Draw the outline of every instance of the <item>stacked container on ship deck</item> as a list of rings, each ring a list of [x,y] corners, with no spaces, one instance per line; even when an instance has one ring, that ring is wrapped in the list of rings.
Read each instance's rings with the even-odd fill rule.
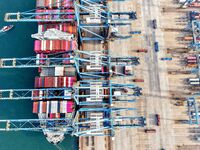
[[[55,99],[56,100],[46,101],[34,101],[33,104],[33,113],[44,113],[50,118],[60,118],[61,116],[64,117],[68,117],[73,111],[74,106],[74,102],[71,100],[65,101],[59,100],[59,101]]]
[[[77,49],[77,44],[76,40],[69,40],[71,41],[63,40],[35,40],[34,49],[35,52],[38,53],[42,53],[46,54],[53,53],[65,52],[75,50]]]
[[[48,23],[44,24],[39,24],[39,29],[40,27],[42,32],[43,32],[49,29],[54,28],[61,31],[72,34],[76,36],[77,32],[77,28],[76,23]]]
[[[35,88],[52,88],[50,87],[55,88],[69,87],[73,87],[74,83],[75,81],[76,83],[76,77],[69,77],[63,76],[65,77],[60,76],[56,77],[50,77],[46,76],[44,77],[36,77],[35,80]]]
[[[73,1],[71,0],[37,0],[36,7],[39,8],[48,8],[50,9],[55,8],[73,8]]]
[[[38,9],[37,8],[36,13],[43,13],[45,14],[40,14],[35,16],[36,19],[61,19],[59,18],[66,19],[74,19],[75,15],[74,14],[74,9],[57,10],[47,9]]]

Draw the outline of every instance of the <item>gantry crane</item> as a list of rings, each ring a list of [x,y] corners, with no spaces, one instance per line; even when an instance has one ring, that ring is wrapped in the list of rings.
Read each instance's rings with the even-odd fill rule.
[[[52,99],[62,99],[66,100],[70,99],[74,99],[77,105],[111,105],[113,101],[114,102],[135,102],[134,98],[141,95],[141,91],[142,89],[137,86],[133,84],[120,84],[112,83],[112,81],[108,80],[84,80],[77,84],[72,87],[56,88],[49,88],[27,89],[10,89],[0,90],[0,100],[18,100],[29,99],[42,101],[46,101]],[[128,97],[133,99],[127,100]]]
[[[183,8],[186,8],[191,4],[197,1],[195,0],[185,0],[185,3],[184,1],[181,7]]]
[[[22,119],[4,120],[0,120],[0,131],[43,131],[48,130],[53,131],[58,130],[57,133],[59,132],[67,134],[69,134],[77,136],[114,136],[115,132],[115,129],[120,128],[137,128],[144,127],[146,124],[146,119],[143,117],[124,116],[120,115],[120,112],[125,111],[132,111],[136,109],[126,108],[80,108],[77,112],[75,117],[74,119],[70,118],[52,119]]]
[[[0,61],[0,68],[30,68],[41,67],[45,68],[50,67],[57,67],[61,66],[68,67],[75,67],[80,78],[99,78],[112,76],[117,75],[125,76],[127,75],[131,75],[131,66],[134,66],[139,64],[139,58],[137,57],[132,56],[128,57],[113,57],[107,54],[108,51],[84,51],[76,50],[74,51],[70,51],[61,53],[53,54],[49,54],[42,57],[42,58],[38,55],[34,57],[18,58],[1,58]],[[68,57],[63,58],[63,54],[67,54]]]
[[[125,25],[130,24],[130,20],[135,20],[136,18],[136,13],[132,11],[133,12],[110,12],[108,6],[97,2],[86,0],[81,0],[79,4],[76,0],[74,4],[75,11],[69,11],[71,10],[61,8],[56,11],[49,11],[39,12],[35,11],[38,9],[29,10],[31,11],[12,13],[6,13],[5,16],[4,20],[8,22],[41,22],[45,23],[52,22],[77,22],[77,26],[79,34],[80,39],[81,43],[83,41],[101,40],[100,41],[106,40],[111,37],[112,38],[116,36],[114,35],[118,32],[116,27],[119,25]],[[63,10],[67,10],[64,13]]]
[[[146,121],[144,117],[139,117],[127,116],[121,115],[121,112],[125,113],[126,112],[134,111],[136,109],[132,108],[80,108],[77,112],[76,116],[75,117],[75,122],[78,122],[72,134],[72,135],[79,136],[114,136],[115,134],[115,129],[118,128],[136,128],[143,127],[146,125]]]
[[[39,88],[37,89],[10,89],[0,90],[0,100],[21,100],[28,99],[37,100],[41,100],[41,102],[44,98],[44,100],[51,99],[68,99],[72,98],[71,93],[72,95],[72,88]]]
[[[193,11],[189,12],[189,14],[190,22],[189,27],[193,35],[193,39],[190,45],[190,47],[194,49],[195,50],[199,50],[200,48],[200,43],[198,39],[199,37],[200,39],[200,33],[199,35],[200,27],[200,18],[199,20],[200,13],[195,11]]]
[[[188,123],[190,124],[194,124],[199,125],[200,123],[200,119],[199,121],[200,117],[199,119],[200,115],[198,114],[200,114],[199,109],[198,103],[197,103],[196,99],[199,95],[199,93],[197,94],[187,98],[187,102],[188,112],[189,119]]]
[[[84,81],[80,81],[79,86],[75,87],[74,88],[75,92],[74,95],[74,99],[78,105],[110,105],[114,103],[112,102],[135,102],[135,100],[134,99],[142,94],[141,91],[142,89],[137,86],[133,84],[120,84],[112,83],[112,81],[110,80],[82,80]]]

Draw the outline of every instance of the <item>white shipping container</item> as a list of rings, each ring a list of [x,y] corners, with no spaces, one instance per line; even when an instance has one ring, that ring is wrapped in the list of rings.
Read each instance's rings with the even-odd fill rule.
[[[55,77],[54,80],[54,87],[58,87],[58,77]]]
[[[63,87],[66,87],[66,77],[64,77]]]
[[[43,25],[38,25],[38,33],[42,33],[43,29],[42,31],[43,28]]]
[[[45,0],[37,0],[37,7],[44,7],[45,3]]]
[[[179,0],[179,3],[185,3],[187,1],[185,0]]]
[[[50,105],[49,107],[50,103],[51,102],[47,101],[47,106],[46,110],[47,108],[46,113],[47,114],[51,113],[50,112],[50,109],[49,111],[50,107]]]
[[[49,8],[52,8],[53,2],[52,4],[52,0],[49,0]]]
[[[50,40],[50,51],[53,50],[53,42],[54,41]]]
[[[57,4],[58,9],[61,5],[62,0],[57,0],[57,2],[56,0]]]
[[[64,67],[55,67],[55,76],[64,76]]]
[[[199,82],[200,80],[199,78],[194,78],[196,79],[189,79],[189,82]]]
[[[57,101],[51,101],[51,113],[57,113]]]
[[[36,58],[37,58],[36,63],[38,66],[40,63],[40,59],[39,61],[40,55],[38,54],[37,53]]]
[[[62,113],[67,113],[67,101],[63,101],[62,106]]]
[[[43,102],[41,100],[39,103],[39,113],[42,113],[42,106]]]
[[[43,91],[40,90],[39,93],[39,99],[42,100],[43,95]]]
[[[191,85],[199,85],[200,83],[200,82],[190,82]]]
[[[86,22],[89,23],[101,23],[101,18],[88,18],[90,17],[86,18]]]

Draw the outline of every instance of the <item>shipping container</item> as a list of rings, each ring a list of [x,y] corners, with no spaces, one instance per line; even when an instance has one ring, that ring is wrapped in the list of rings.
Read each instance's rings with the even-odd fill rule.
[[[197,59],[197,57],[195,56],[188,56],[187,58],[188,60],[193,59]]]
[[[190,82],[191,85],[199,85],[200,83],[200,82]]]
[[[142,52],[147,53],[149,51],[146,49],[138,49],[137,52]]]
[[[157,131],[154,129],[145,129],[145,133],[155,133]]]
[[[189,82],[199,82],[200,80],[199,78],[194,78],[196,79],[189,79]]]
[[[185,36],[183,39],[183,40],[188,41],[194,40],[193,39],[193,37],[191,36]]]
[[[133,79],[133,82],[144,82],[144,79]]]

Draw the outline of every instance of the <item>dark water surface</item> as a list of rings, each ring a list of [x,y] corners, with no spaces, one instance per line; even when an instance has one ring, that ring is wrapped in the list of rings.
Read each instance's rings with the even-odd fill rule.
[[[34,55],[33,46],[34,41],[30,35],[37,32],[37,23],[8,23],[4,22],[4,14],[7,12],[21,12],[29,10],[36,8],[35,7],[36,0],[0,0],[0,28],[4,25],[10,24],[14,24],[15,28],[11,31],[5,34],[0,34],[0,57],[25,57]],[[0,150],[56,150],[56,147],[48,143],[42,133],[28,132],[23,132],[0,132]],[[25,88],[33,88],[34,82],[34,78],[37,74],[37,69],[0,69],[0,89]],[[0,119],[18,119],[33,118],[37,118],[37,115],[32,114],[32,105],[31,100],[21,100],[17,101],[0,101]],[[63,150],[77,150],[77,139],[70,136],[67,136],[65,140],[59,145]]]

